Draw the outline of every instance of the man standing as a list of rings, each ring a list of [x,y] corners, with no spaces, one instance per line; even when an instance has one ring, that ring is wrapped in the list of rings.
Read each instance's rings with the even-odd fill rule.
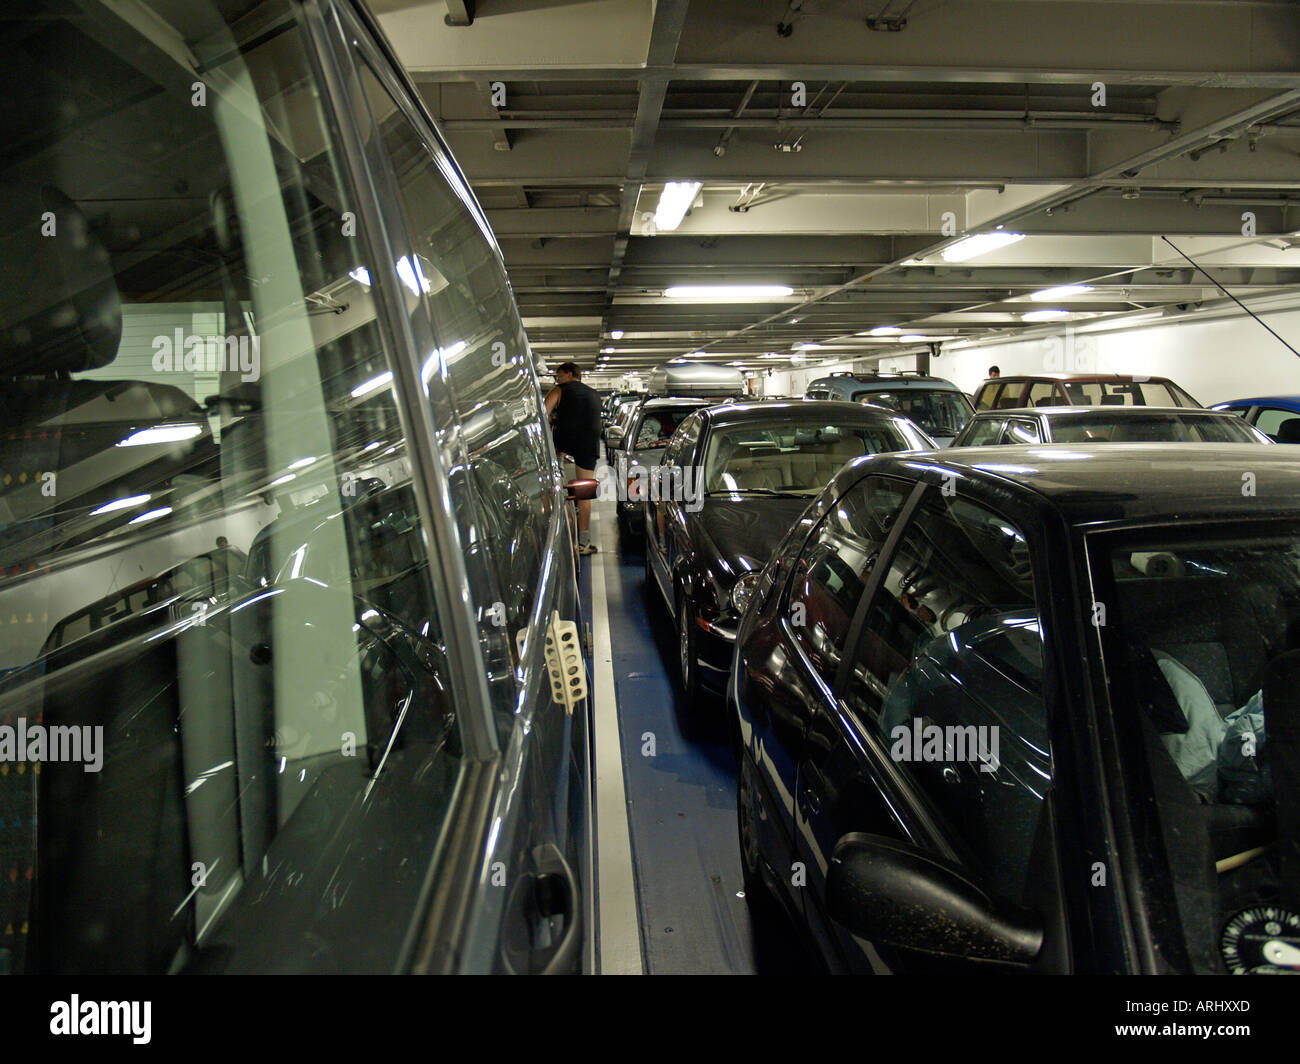
[[[574,460],[577,479],[593,479],[599,451],[600,399],[597,392],[581,382],[581,372],[574,362],[566,362],[557,367],[555,373],[556,386],[546,395],[545,404],[548,415],[553,415],[553,438],[557,452]],[[591,507],[590,500],[579,500],[577,504],[579,536],[578,553],[585,555],[595,553],[597,548],[591,541],[589,526]]]

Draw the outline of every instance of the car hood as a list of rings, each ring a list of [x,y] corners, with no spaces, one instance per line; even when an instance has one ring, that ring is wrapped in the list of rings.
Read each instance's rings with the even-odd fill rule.
[[[703,559],[711,563],[721,563],[735,575],[764,568],[784,536],[815,497],[747,497],[739,498],[717,497],[705,499],[699,512],[687,514],[689,532]]]

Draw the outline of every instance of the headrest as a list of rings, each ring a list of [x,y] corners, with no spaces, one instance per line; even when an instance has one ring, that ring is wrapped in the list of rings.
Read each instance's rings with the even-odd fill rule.
[[[1281,423],[1276,436],[1279,443],[1300,443],[1300,417],[1293,417]]]
[[[84,214],[66,195],[49,185],[39,190],[7,188],[0,191],[10,221],[0,242],[5,282],[0,288],[0,377],[41,376],[82,371],[106,366],[116,357],[122,333],[121,303],[108,252],[95,236]]]

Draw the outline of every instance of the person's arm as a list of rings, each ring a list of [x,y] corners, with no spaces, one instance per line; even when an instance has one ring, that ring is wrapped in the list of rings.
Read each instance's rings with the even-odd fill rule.
[[[561,397],[561,390],[558,386],[554,386],[546,396],[544,402],[548,417],[553,413]]]

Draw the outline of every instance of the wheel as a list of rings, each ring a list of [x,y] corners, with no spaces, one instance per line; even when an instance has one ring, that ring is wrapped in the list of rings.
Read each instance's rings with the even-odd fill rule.
[[[685,595],[679,590],[677,594],[677,618],[679,641],[679,677],[682,693],[686,700],[691,703],[698,701],[700,694],[695,630],[695,619]]]
[[[753,913],[768,916],[775,905],[762,878],[759,865],[760,859],[756,826],[758,797],[756,790],[755,767],[748,753],[742,751],[738,768],[737,807],[738,833],[741,858],[743,886],[747,903]]]

